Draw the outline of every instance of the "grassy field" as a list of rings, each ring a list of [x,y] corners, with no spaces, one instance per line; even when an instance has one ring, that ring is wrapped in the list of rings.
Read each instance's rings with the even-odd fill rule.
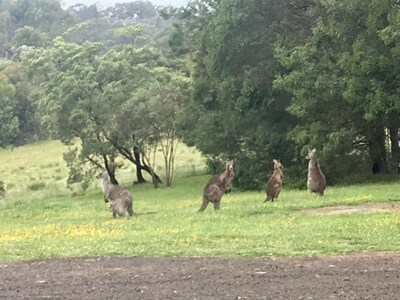
[[[12,150],[0,150],[0,162],[2,166],[0,173],[0,181],[4,182],[7,192],[7,199],[2,201],[0,197],[0,205],[7,203],[20,203],[28,200],[64,195],[72,192],[66,188],[66,180],[68,171],[65,163],[63,159],[63,153],[67,151],[67,147],[63,145],[58,141],[51,141],[17,148]],[[204,174],[205,170],[204,158],[195,149],[186,147],[185,145],[179,145],[177,152],[176,166],[175,169],[178,177],[190,176],[195,175]],[[130,163],[125,162],[122,168],[118,171],[117,177],[120,182],[134,182],[135,167]],[[162,165],[162,157],[158,153],[156,171],[163,179],[164,169]],[[90,189],[95,189],[99,187],[97,180],[94,179]],[[150,177],[144,172],[144,175],[149,181]]]
[[[56,195],[44,194],[37,198],[34,191],[31,198],[27,193],[25,201],[0,200],[0,261],[9,261],[36,258],[99,255],[193,256],[207,256],[240,257],[280,255],[325,255],[363,250],[378,251],[400,250],[400,214],[396,212],[356,213],[349,215],[333,215],[317,216],[293,213],[301,210],[325,206],[352,205],[368,202],[392,202],[400,199],[400,182],[334,187],[327,188],[324,199],[312,197],[305,191],[283,190],[276,203],[263,203],[264,192],[240,192],[234,189],[231,194],[223,197],[220,211],[214,212],[210,205],[203,214],[195,213],[200,206],[202,189],[209,175],[187,176],[196,172],[181,172],[173,187],[154,190],[150,184],[129,187],[133,195],[135,212],[157,212],[152,214],[113,219],[97,184],[84,196],[72,197],[64,190],[60,189]],[[45,192],[55,176],[51,170],[61,169],[59,177],[66,173],[62,161],[55,152],[44,154],[42,159],[29,159],[27,154],[23,170],[18,164],[25,152],[17,149],[12,152],[0,152],[1,164],[9,163],[8,168],[14,168],[20,178],[30,178],[41,169],[41,181],[46,182]],[[192,150],[182,149],[182,154],[192,157],[195,170],[202,159]],[[60,143],[53,143],[26,147],[33,153],[39,148],[61,148]],[[45,157],[51,157],[52,162],[46,162]],[[185,157],[178,165],[184,166]]]

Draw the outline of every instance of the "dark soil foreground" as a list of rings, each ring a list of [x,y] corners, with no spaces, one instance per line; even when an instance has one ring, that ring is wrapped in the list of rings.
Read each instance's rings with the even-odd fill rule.
[[[12,263],[0,263],[0,299],[400,299],[400,253],[380,253],[376,254],[357,254],[342,256],[315,258],[277,258],[241,259],[196,258],[105,257],[40,260]]]

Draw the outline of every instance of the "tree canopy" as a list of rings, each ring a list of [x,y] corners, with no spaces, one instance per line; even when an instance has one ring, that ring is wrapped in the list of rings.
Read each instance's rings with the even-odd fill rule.
[[[321,165],[330,185],[350,175],[377,173],[397,173],[400,162],[399,133],[400,124],[399,67],[400,49],[399,45],[400,17],[398,0],[297,0],[194,0],[182,8],[159,8],[146,1],[134,1],[103,9],[96,6],[75,5],[63,11],[57,0],[2,0],[0,4],[0,89],[2,105],[0,115],[4,125],[0,129],[1,147],[18,145],[39,138],[55,137],[71,145],[78,140],[81,148],[72,148],[67,156],[71,169],[79,169],[75,161],[89,161],[95,165],[104,166],[113,174],[118,155],[137,165],[137,182],[143,181],[140,170],[149,171],[156,186],[162,180],[154,171],[149,152],[160,146],[164,155],[166,185],[173,183],[173,154],[179,141],[198,148],[207,157],[210,170],[214,173],[224,159],[237,159],[235,185],[241,188],[260,188],[271,170],[273,158],[281,160],[284,166],[285,182],[295,182],[298,188],[305,184],[306,163],[305,156],[308,149],[317,148]],[[77,180],[83,177],[70,175]]]

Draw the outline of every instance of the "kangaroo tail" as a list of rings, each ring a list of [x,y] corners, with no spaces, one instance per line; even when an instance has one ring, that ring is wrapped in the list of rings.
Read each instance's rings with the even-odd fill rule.
[[[145,212],[141,213],[134,213],[134,215],[144,215],[157,214],[157,212]]]

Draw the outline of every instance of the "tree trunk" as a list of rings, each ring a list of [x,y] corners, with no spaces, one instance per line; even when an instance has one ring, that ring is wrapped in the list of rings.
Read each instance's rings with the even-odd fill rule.
[[[153,181],[155,181],[160,184],[162,183],[162,182],[159,176],[153,171],[153,175],[148,165],[140,160],[140,149],[136,146],[134,148],[133,154],[132,156],[132,151],[119,145],[113,142],[113,146],[117,149],[120,154],[131,162],[136,166],[136,173],[138,182],[136,183],[141,183],[145,182],[145,180],[143,176],[141,171],[145,171],[146,172],[152,176],[154,176]],[[136,151],[139,151],[138,155],[137,157]],[[138,174],[138,170],[139,168],[139,172]]]
[[[143,170],[149,173],[150,175],[154,176],[153,181],[154,181],[158,184],[162,184],[162,181],[158,175],[153,171],[153,175],[152,175],[152,171],[148,165],[147,164],[143,164],[142,166],[142,170]]]
[[[116,185],[120,185],[119,184],[115,176],[115,167],[110,166],[108,159],[106,155],[103,155],[103,156],[105,167],[107,171],[110,178],[111,183]]]
[[[379,125],[373,129],[372,135],[370,139],[369,148],[370,154],[372,161],[372,171],[375,175],[375,173],[388,173],[388,167],[386,151],[385,142],[385,131],[384,126]]]
[[[392,172],[397,174],[399,173],[400,163],[400,156],[399,137],[399,128],[390,128],[389,130],[391,145],[391,170]]]
[[[141,184],[146,182],[146,181],[143,176],[142,171],[143,167],[141,163],[140,156],[140,151],[138,147],[136,146],[134,146],[134,158],[136,162],[136,173],[137,181],[134,182],[134,184]]]

